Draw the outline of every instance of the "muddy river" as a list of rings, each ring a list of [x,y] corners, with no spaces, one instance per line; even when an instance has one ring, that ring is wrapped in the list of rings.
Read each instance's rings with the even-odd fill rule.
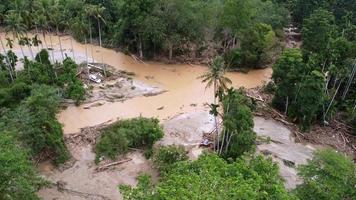
[[[121,118],[135,117],[141,115],[147,117],[157,117],[162,120],[172,117],[177,114],[197,110],[201,110],[205,102],[212,102],[212,93],[211,89],[205,89],[205,85],[197,78],[208,70],[206,66],[182,64],[177,65],[173,65],[151,62],[143,63],[123,53],[93,45],[85,45],[77,42],[68,36],[61,37],[62,47],[68,56],[72,58],[73,54],[71,50],[73,45],[74,53],[77,62],[85,61],[85,56],[87,52],[89,63],[93,60],[106,63],[120,69],[136,73],[135,78],[151,85],[161,87],[168,92],[157,96],[147,97],[140,97],[123,102],[107,103],[102,106],[89,109],[84,109],[85,105],[77,107],[72,105],[59,113],[58,117],[63,126],[65,133],[71,133],[78,132],[81,127],[92,126],[110,120]],[[234,72],[226,74],[233,82],[232,86],[249,88],[261,85],[271,77],[272,70],[269,68],[261,70],[255,70],[246,74]],[[43,42],[43,47],[51,47],[51,39],[53,46],[53,54],[56,59],[61,60],[61,55],[59,51],[59,44],[58,37],[52,35],[52,37],[46,36],[46,39],[39,37]],[[15,45],[14,50],[18,55],[22,54],[21,50],[18,45]],[[27,47],[23,47],[24,53],[30,57],[30,52]],[[32,47],[33,55],[37,52],[38,48]],[[4,42],[5,37],[3,32],[0,36]]]
[[[88,61],[104,62],[118,69],[136,73],[134,79],[148,85],[168,91],[155,96],[140,96],[121,102],[104,102],[99,106],[91,107],[92,102],[78,106],[70,106],[58,113],[58,119],[63,124],[64,134],[78,133],[81,128],[96,125],[119,118],[128,118],[140,116],[151,117],[156,117],[162,120],[166,136],[159,143],[164,145],[171,144],[185,145],[190,151],[189,157],[195,159],[202,151],[199,146],[203,132],[210,132],[213,126],[213,121],[205,104],[212,101],[212,89],[206,89],[204,84],[197,77],[207,72],[208,68],[205,66],[185,64],[171,65],[153,62],[143,62],[119,52],[93,45],[86,46],[75,41],[70,36],[62,36],[61,41],[65,54],[74,58],[78,63],[86,61],[86,53],[89,57]],[[150,161],[146,160],[140,152],[132,152],[127,156],[133,160],[121,165],[118,169],[101,172],[95,172],[95,166],[93,161],[95,156],[90,145],[77,148],[74,144],[74,148],[69,148],[73,157],[76,161],[73,166],[63,171],[56,170],[49,162],[41,163],[39,167],[41,174],[54,183],[63,183],[65,190],[58,191],[55,187],[41,189],[38,194],[44,199],[76,200],[81,199],[121,199],[121,195],[117,189],[118,184],[126,184],[135,185],[138,174],[145,172],[156,178],[158,173],[152,169]],[[314,149],[312,147],[296,144],[290,135],[290,131],[277,122],[256,117],[254,131],[259,135],[271,137],[276,143],[258,145],[258,152],[269,152],[281,168],[281,174],[286,180],[286,188],[292,188],[300,182],[294,167],[285,166],[284,161],[289,161],[297,165],[305,163],[307,159],[311,158]],[[232,81],[235,88],[242,87],[249,88],[260,86],[270,79],[273,70],[269,68],[261,70],[253,70],[246,74],[234,72],[226,74]],[[61,60],[58,37],[52,35],[42,39],[44,48],[51,47],[55,49],[49,53],[56,60]],[[13,50],[19,57],[23,54],[31,58],[31,50],[24,46],[22,50],[16,44]],[[32,54],[36,54],[39,48],[33,47]],[[0,32],[0,37],[4,42],[5,34]],[[75,51],[71,52],[72,46]]]

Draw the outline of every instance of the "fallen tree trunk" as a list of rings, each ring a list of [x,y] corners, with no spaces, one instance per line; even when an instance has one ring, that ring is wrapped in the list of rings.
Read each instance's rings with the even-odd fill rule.
[[[132,160],[130,157],[129,159],[121,160],[116,162],[110,163],[106,165],[99,167],[98,166],[95,170],[98,172],[104,171],[105,170],[112,166],[118,165],[121,164],[128,162]]]

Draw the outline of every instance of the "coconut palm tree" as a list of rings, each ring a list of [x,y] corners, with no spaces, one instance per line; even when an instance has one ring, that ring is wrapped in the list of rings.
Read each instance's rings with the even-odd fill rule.
[[[15,12],[15,11],[12,10],[8,12],[8,13],[5,17],[5,22],[6,26],[5,29],[7,33],[10,32],[12,32],[13,36],[13,40],[17,40],[20,44],[20,38],[25,30],[25,27],[23,23],[22,22],[22,17]],[[25,56],[23,49],[21,44],[20,47],[20,48],[24,58]]]
[[[94,5],[90,5],[90,4],[86,6],[85,11],[86,14],[88,19],[88,23],[89,27],[88,25],[89,30],[90,44],[94,43],[93,42],[92,35],[92,24],[91,17],[94,17],[95,15],[95,10]],[[92,45],[90,46],[91,48],[92,62],[94,62],[93,47]]]
[[[62,45],[59,32],[59,26],[65,25],[63,24],[65,23],[64,20],[62,18],[60,9],[59,8],[58,4],[53,4],[52,6],[51,15],[49,16],[50,22],[51,23],[54,28],[55,26],[56,31],[56,35],[57,35],[60,47],[61,55],[63,61],[64,59],[64,57]]]
[[[11,50],[13,47],[13,43],[14,41],[10,38],[7,37],[6,40],[6,46],[8,46]]]
[[[73,30],[77,30],[84,38],[85,51],[86,57],[86,66],[88,70],[88,59],[87,42],[87,38],[88,28],[88,24],[87,24],[84,22],[85,16],[78,16],[74,18],[73,18],[71,22],[71,26]],[[89,72],[88,75],[89,77]]]
[[[102,15],[105,9],[106,8],[100,5],[95,5],[93,10],[94,12],[94,16],[97,20],[98,29],[99,37],[99,46],[102,47],[102,41],[101,26],[101,22],[106,23],[103,17],[103,15]],[[106,76],[106,68],[104,64],[102,67],[104,71],[104,75]],[[101,60],[102,64],[103,62],[103,55],[101,51],[102,62]]]
[[[101,26],[101,22],[106,23],[103,17],[103,12],[105,11],[105,7],[104,7],[100,5],[95,5],[93,8],[93,12],[94,16],[97,20],[98,29],[99,37],[99,46],[102,47],[102,39]]]
[[[34,55],[32,49],[32,41],[28,36],[26,32],[26,37],[22,37],[21,40],[22,40],[24,45],[28,47],[30,54],[32,59],[34,59]]]
[[[201,82],[206,83],[206,88],[213,86],[214,96],[214,103],[212,106],[212,114],[214,115],[215,123],[216,134],[214,135],[214,150],[215,148],[215,142],[216,138],[215,137],[217,137],[218,143],[217,143],[219,146],[219,128],[217,116],[218,116],[217,109],[218,108],[217,101],[220,92],[226,90],[228,85],[232,83],[230,79],[224,76],[226,72],[226,68],[222,57],[218,56],[219,57],[215,57],[212,63],[209,67],[209,71],[199,77],[203,81]]]

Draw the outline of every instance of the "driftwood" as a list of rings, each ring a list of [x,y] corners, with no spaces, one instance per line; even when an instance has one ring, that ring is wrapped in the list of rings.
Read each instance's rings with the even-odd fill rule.
[[[266,101],[264,100],[263,100],[261,96],[258,95],[257,97],[251,96],[253,95],[246,94],[246,96],[253,99],[257,101],[264,102]]]
[[[131,57],[137,62],[139,62],[146,65],[146,63],[136,56],[132,54],[131,53]]]
[[[89,199],[94,200],[92,199],[99,200],[111,200],[111,199],[105,196],[97,194],[82,192],[71,189],[65,187],[66,184],[67,183],[58,181],[57,183],[52,183],[52,186],[56,186],[58,191],[63,192],[65,192],[71,195],[81,197],[85,199]]]
[[[121,160],[116,162],[110,163],[106,165],[99,167],[98,166],[95,170],[98,172],[104,171],[105,170],[112,166],[118,165],[121,164],[128,162],[132,160],[130,157],[129,159]]]

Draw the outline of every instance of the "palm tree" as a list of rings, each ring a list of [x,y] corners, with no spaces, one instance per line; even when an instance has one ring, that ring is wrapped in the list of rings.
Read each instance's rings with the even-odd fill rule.
[[[23,44],[28,47],[30,54],[32,59],[34,59],[34,55],[31,47],[32,45],[31,41],[32,42],[30,38],[28,36],[26,32],[26,37],[22,37],[21,40],[23,40]]]
[[[7,25],[5,28],[6,32],[12,32],[13,36],[14,41],[15,40],[17,39],[20,44],[20,40],[19,38],[23,33],[25,31],[25,27],[23,23],[22,22],[22,17],[19,15],[14,12],[16,11],[11,10],[6,16],[5,20],[5,24]],[[24,58],[25,56],[23,49],[21,44],[20,47],[20,48]]]
[[[13,47],[13,40],[12,39],[7,37],[6,40],[6,46],[8,46],[11,50]]]
[[[90,39],[90,43],[91,45],[93,41],[92,40],[92,28],[91,30],[92,26],[91,17],[95,16],[95,12],[94,5],[87,5],[85,9],[85,12],[88,18],[89,32]],[[91,48],[92,62],[94,62],[93,47],[94,46],[90,46]]]
[[[102,47],[102,41],[101,26],[101,22],[106,23],[102,15],[105,10],[105,7],[102,7],[101,5],[97,5],[93,7],[94,15],[94,16],[97,20],[98,27],[99,39],[99,46]]]
[[[72,37],[68,37],[70,38],[70,42],[72,54],[73,60],[76,61],[74,49],[73,44],[73,38]],[[70,31],[70,26],[71,26],[70,22],[68,22],[65,24],[67,29],[68,27],[69,29]]]
[[[85,51],[86,57],[86,66],[88,70],[89,70],[88,65],[88,59],[87,42],[87,36],[86,38],[88,31],[88,25],[85,23],[84,22],[85,16],[78,16],[72,19],[71,26],[73,30],[77,30],[84,38]],[[89,75],[89,71],[88,72],[88,77]]]
[[[55,5],[52,5],[52,9],[50,17],[50,21],[55,28],[56,30],[56,34],[58,37],[58,39],[60,47],[61,55],[63,61],[64,59],[64,57],[62,45],[59,32],[59,26],[63,25],[64,24],[64,20],[62,19],[61,12],[57,4],[53,4]]]
[[[213,86],[214,94],[214,100],[213,109],[213,113],[215,120],[215,124],[216,134],[214,135],[214,150],[215,148],[215,142],[216,138],[215,137],[218,137],[218,146],[219,144],[219,128],[217,116],[218,116],[217,109],[218,105],[217,104],[217,98],[219,97],[219,93],[227,89],[227,85],[232,83],[230,79],[224,76],[226,72],[226,69],[223,58],[219,56],[218,56],[216,57],[215,57],[212,63],[209,67],[209,71],[199,77],[202,81],[202,82],[207,84],[206,88]]]
[[[100,5],[96,6],[94,6],[94,16],[97,20],[98,27],[99,39],[99,46],[102,47],[102,42],[101,25],[101,20],[105,25],[105,21],[102,15],[105,9],[105,7],[103,7]],[[104,71],[104,75],[106,76],[106,68],[104,64],[102,67]],[[103,55],[101,51],[102,62],[101,60],[102,64],[103,62]]]

